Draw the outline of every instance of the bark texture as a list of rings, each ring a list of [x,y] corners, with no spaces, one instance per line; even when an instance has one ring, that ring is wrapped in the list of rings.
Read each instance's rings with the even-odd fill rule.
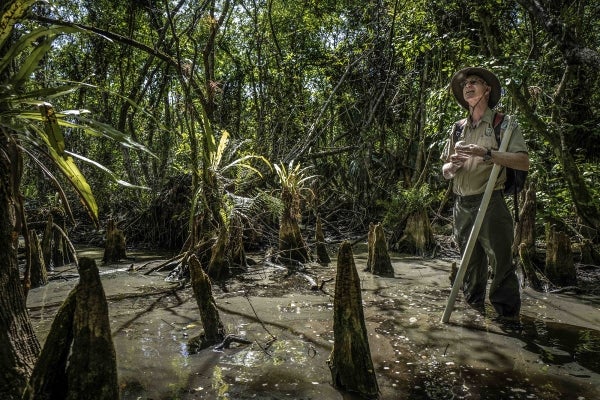
[[[20,399],[31,373],[40,350],[40,346],[32,327],[26,307],[23,287],[21,283],[17,258],[18,238],[21,230],[22,212],[18,190],[22,173],[22,161],[16,144],[9,134],[0,129],[0,313],[0,398],[4,400]]]
[[[374,249],[375,237],[375,224],[372,222],[370,222],[369,225],[367,240],[368,249],[367,260],[365,271],[372,272],[372,262]]]
[[[537,291],[543,291],[544,288],[537,274],[537,271],[532,257],[531,248],[525,243],[521,243],[519,247],[519,259],[522,266],[525,279],[528,284],[532,288]]]
[[[575,285],[577,282],[572,250],[569,236],[565,233],[556,229],[555,227],[546,225],[546,240],[547,244],[546,257],[545,275],[554,285],[563,286]]]
[[[309,255],[306,244],[302,236],[298,222],[292,219],[287,216],[283,216],[280,221],[279,238],[279,249],[280,253],[279,257],[284,263],[289,261],[293,262],[294,261],[302,263],[310,261]]]
[[[94,260],[89,258],[81,258],[79,264],[80,280],[75,292],[76,304],[73,319],[73,341],[67,370],[68,390],[67,400],[113,400],[119,398],[116,356],[111,333],[108,312],[108,307],[97,267]]]
[[[282,195],[282,201],[284,205],[284,210],[280,219],[279,238],[279,249],[280,253],[279,257],[282,262],[297,262],[304,263],[310,261],[310,257],[307,246],[300,230],[299,223],[300,218],[299,211],[299,202],[298,195],[292,192],[288,189],[284,188]]]
[[[116,356],[112,340],[108,314],[108,307],[95,260],[83,257],[79,262],[80,281],[65,299],[54,320],[40,356],[36,364],[23,399],[32,400],[61,400],[66,399],[97,400],[113,400],[119,398]]]
[[[68,384],[66,371],[73,338],[73,320],[76,304],[76,288],[66,298],[54,319],[43,348],[37,361],[27,389],[22,399],[48,400],[63,399],[67,397]]]
[[[519,255],[521,246],[523,244],[527,247],[528,254],[534,254],[535,250],[535,242],[536,238],[535,233],[536,207],[536,186],[530,181],[527,185],[521,196],[524,200],[519,213],[519,220],[515,225],[515,233],[513,245],[513,255]]]
[[[435,241],[429,217],[426,210],[422,209],[416,211],[408,216],[405,224],[401,231],[393,236],[400,237],[397,241],[393,241],[390,247],[396,251],[411,254],[424,254],[434,247]]]
[[[325,239],[322,226],[322,222],[320,216],[317,216],[316,225],[315,239],[316,243],[316,250],[317,260],[320,264],[324,264],[326,265],[330,263],[331,259],[328,253],[325,243]]]
[[[360,280],[356,268],[350,243],[346,241],[341,245],[338,255],[333,319],[334,341],[334,346],[328,362],[331,372],[334,386],[345,391],[357,393],[361,396],[370,399],[378,397],[378,385],[372,361],[363,311]]]
[[[231,257],[229,251],[229,231],[225,226],[221,227],[216,241],[212,248],[210,261],[208,267],[208,275],[215,280],[223,280],[230,276]]]
[[[384,231],[381,224],[377,224],[374,229],[374,239],[372,244],[373,250],[369,249],[369,253],[372,258],[370,262],[371,272],[376,275],[382,276],[393,277],[394,275],[394,271],[388,250]]]
[[[35,288],[46,285],[48,282],[48,277],[46,267],[44,260],[41,246],[39,238],[35,230],[30,230],[29,233],[30,238],[31,256],[30,274],[31,286],[33,288]]]
[[[197,257],[193,254],[189,259],[189,263],[191,278],[191,283],[196,301],[200,311],[201,320],[204,330],[203,334],[190,340],[189,347],[193,350],[201,350],[208,347],[223,341],[225,336],[225,330],[220,318],[212,292],[212,286],[209,277],[204,271]]]
[[[116,227],[115,223],[112,219],[108,221],[106,232],[106,241],[104,254],[103,261],[107,263],[114,262],[121,260],[126,258],[126,242],[124,234],[121,230]]]

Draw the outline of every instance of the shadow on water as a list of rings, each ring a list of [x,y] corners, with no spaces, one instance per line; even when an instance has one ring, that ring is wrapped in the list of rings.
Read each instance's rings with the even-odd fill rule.
[[[419,364],[411,373],[413,377],[412,383],[408,389],[408,398],[421,400],[472,399],[542,399],[546,400],[579,399],[596,399],[597,388],[594,382],[596,374],[600,373],[600,331],[557,322],[538,319],[522,315],[520,323],[498,323],[496,333],[519,340],[524,344],[523,349],[540,357],[529,371],[525,370],[481,368],[466,364],[460,365],[446,361],[441,357],[432,357],[428,362]],[[543,373],[550,367],[563,369],[562,377]],[[566,379],[569,376],[576,379]],[[564,397],[567,392],[570,397]]]
[[[522,316],[520,326],[512,326],[508,325],[506,331],[508,335],[523,340],[526,344],[525,349],[539,355],[544,363],[560,366],[570,363],[576,363],[592,372],[600,373],[600,331],[551,321],[546,321],[525,316]],[[581,377],[590,377],[584,375]]]

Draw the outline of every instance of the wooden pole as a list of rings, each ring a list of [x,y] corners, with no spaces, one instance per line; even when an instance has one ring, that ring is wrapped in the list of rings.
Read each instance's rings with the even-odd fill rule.
[[[457,274],[453,284],[452,288],[441,322],[447,323],[453,310],[454,305],[459,289],[462,284],[468,263],[472,254],[476,240],[478,236],[490,199],[496,183],[499,172],[502,167],[498,164],[494,164],[488,181],[484,193],[475,221],[468,239],[467,245],[463,254]],[[506,116],[508,125],[499,148],[501,152],[506,151],[515,125],[510,116]]]

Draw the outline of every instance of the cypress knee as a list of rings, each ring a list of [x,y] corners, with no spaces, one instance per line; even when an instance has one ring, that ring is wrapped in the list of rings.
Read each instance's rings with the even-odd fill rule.
[[[39,238],[35,230],[29,231],[31,251],[31,260],[30,273],[31,287],[35,288],[46,285],[48,282],[48,277],[46,267],[44,260],[42,249]]]
[[[328,362],[331,372],[334,386],[345,391],[357,393],[366,398],[376,398],[379,391],[370,351],[366,326],[364,319],[360,282],[356,268],[350,243],[346,241],[341,245],[338,255],[334,305],[333,325],[334,335],[334,346]]]
[[[367,261],[365,271],[372,272],[372,262],[374,250],[375,238],[375,224],[372,222],[369,223],[368,236],[367,242],[368,248]]]
[[[122,259],[126,259],[126,243],[124,234],[121,230],[117,229],[115,224],[113,220],[109,220],[107,227],[106,234],[106,241],[104,254],[103,261],[108,263],[112,262],[116,262]]]
[[[68,388],[66,371],[73,338],[73,319],[76,303],[77,286],[69,294],[62,304],[58,312],[53,321],[43,348],[37,361],[22,400],[37,399],[63,399],[67,397]]]
[[[394,271],[389,254],[385,236],[382,226],[378,223],[374,229],[373,251],[368,251],[371,255],[372,259],[370,263],[371,271],[374,274],[382,276],[393,277],[394,275]]]
[[[95,261],[90,258],[84,257],[80,259],[79,268],[80,279],[76,291],[76,305],[73,318],[73,343],[67,369],[68,391],[67,399],[80,400],[113,400],[119,398],[116,356],[111,334],[106,298]]]
[[[552,283],[558,286],[564,286],[575,285],[577,281],[570,239],[567,234],[558,230],[553,226],[551,227],[547,226],[546,229],[547,244],[545,274]]]

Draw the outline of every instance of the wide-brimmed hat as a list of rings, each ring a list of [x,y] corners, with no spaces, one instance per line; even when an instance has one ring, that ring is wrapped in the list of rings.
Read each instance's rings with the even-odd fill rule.
[[[464,99],[463,90],[461,85],[466,78],[471,75],[475,75],[481,77],[491,87],[488,105],[491,108],[495,107],[499,102],[501,95],[501,88],[500,83],[496,75],[490,71],[486,69],[478,67],[468,67],[456,72],[452,78],[451,83],[451,88],[454,96],[459,104],[464,108],[468,110],[469,106],[468,102]]]

